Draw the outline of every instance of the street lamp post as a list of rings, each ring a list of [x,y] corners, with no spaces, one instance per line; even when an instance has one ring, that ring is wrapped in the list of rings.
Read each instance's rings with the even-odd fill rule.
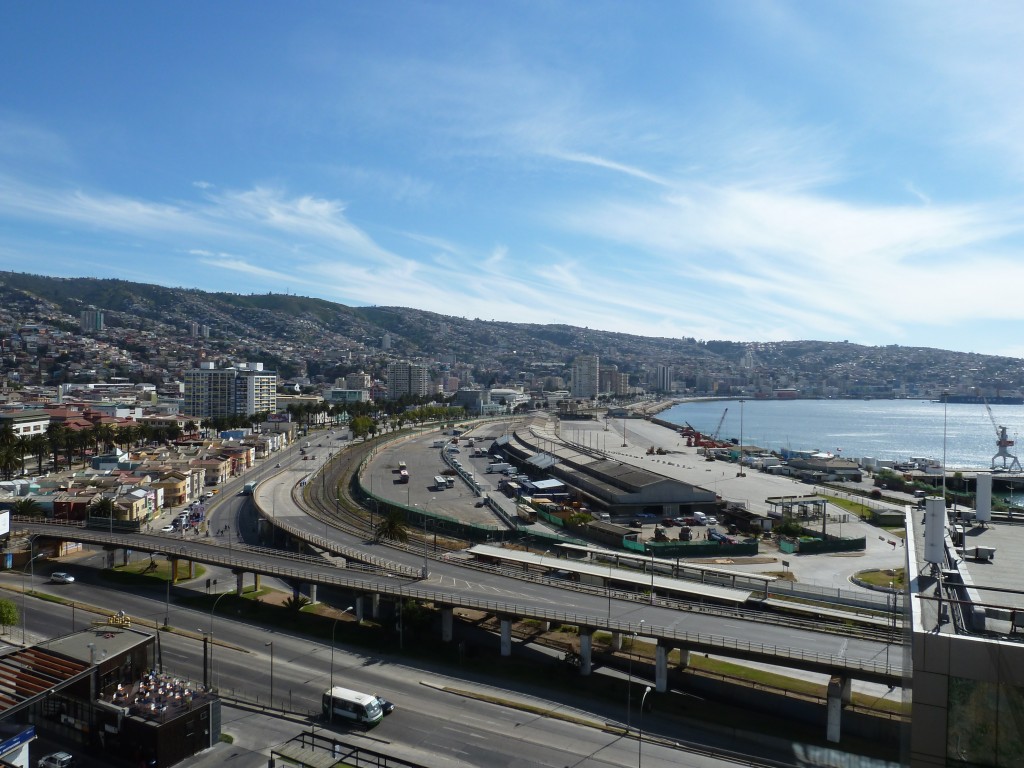
[[[350,606],[343,610],[341,616],[337,617],[332,624],[331,647],[330,674],[330,687],[333,692],[334,684],[334,662],[335,640],[335,631],[337,623],[345,614],[353,610],[353,606]],[[329,712],[329,721],[333,723],[333,712],[334,706],[331,702]]]
[[[30,559],[22,569],[23,614],[22,618],[23,634],[22,642],[24,646],[26,642],[27,610],[27,591],[25,581],[26,569],[30,567],[32,571],[31,580],[34,584],[34,560],[43,556],[43,552],[32,556],[32,541],[30,538]]]
[[[740,466],[739,473],[740,478],[744,476],[743,465],[744,452],[743,441],[744,406],[744,399],[739,399],[740,409],[740,434],[739,457],[739,462]]]
[[[426,512],[429,508],[429,504],[435,500],[435,497],[431,497],[429,501],[426,503],[422,519],[423,525],[423,556],[424,560],[422,572],[422,578],[425,579],[429,577],[428,548],[427,533],[427,517]]]
[[[638,768],[640,768],[642,761],[642,753],[643,731],[642,727],[643,719],[643,708],[646,697],[652,690],[650,686],[646,686],[641,700],[639,724],[638,727]]]
[[[209,678],[210,686],[214,688],[214,671],[213,656],[214,644],[213,640],[214,636],[214,618],[216,607],[220,600],[230,592],[226,591],[217,596],[211,609],[209,634],[210,640],[209,663]]]
[[[269,642],[265,643],[265,647],[270,647],[270,707],[273,708],[274,688],[274,647],[273,640]]]
[[[634,647],[637,636],[637,632],[633,632],[631,636],[628,672],[627,695],[627,734],[631,728],[631,701],[632,679],[632,670]],[[641,619],[639,623],[641,627],[645,620]]]
[[[650,558],[651,577],[650,600],[650,604],[654,605],[655,600],[654,565],[654,551],[649,547],[647,547]]]

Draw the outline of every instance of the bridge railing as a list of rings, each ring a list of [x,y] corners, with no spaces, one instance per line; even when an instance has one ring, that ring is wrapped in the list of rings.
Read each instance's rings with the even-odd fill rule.
[[[811,650],[750,641],[724,635],[684,631],[647,622],[639,623],[615,621],[603,616],[561,611],[469,597],[460,595],[345,576],[335,572],[337,567],[314,559],[303,568],[296,567],[280,554],[263,554],[263,561],[241,556],[256,554],[246,551],[228,550],[198,541],[190,542],[191,546],[168,547],[170,540],[144,535],[128,537],[87,529],[76,528],[68,532],[73,540],[132,548],[137,550],[159,552],[168,556],[195,560],[236,570],[245,570],[294,581],[347,588],[354,591],[369,592],[402,598],[409,598],[444,606],[468,608],[505,616],[541,620],[672,641],[691,648],[730,650],[748,657],[772,658],[803,662],[804,666],[869,674],[873,677],[897,679],[900,672],[883,662],[817,652]],[[47,526],[41,525],[39,533],[45,532]]]

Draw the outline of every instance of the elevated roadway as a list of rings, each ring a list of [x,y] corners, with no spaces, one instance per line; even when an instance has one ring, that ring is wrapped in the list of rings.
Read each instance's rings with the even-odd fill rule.
[[[675,647],[895,686],[902,683],[900,669],[887,665],[884,642],[819,634],[814,630],[767,624],[752,625],[741,618],[704,613],[698,610],[679,611],[678,604],[660,600],[650,605],[582,592],[568,591],[548,582],[525,582],[496,573],[474,573],[469,581],[465,570],[450,562],[434,562],[428,580],[415,580],[387,571],[367,572],[341,567],[319,559],[248,547],[240,549],[198,539],[182,541],[154,534],[119,534],[71,526],[18,522],[17,529],[34,536],[45,536],[113,548],[165,554],[170,558],[231,568],[240,581],[246,572],[284,579],[298,589],[301,584],[342,588],[362,597],[406,598],[431,602],[445,610],[460,608],[480,610],[506,617],[518,617],[574,625],[590,632],[599,630],[654,639],[663,650]]]

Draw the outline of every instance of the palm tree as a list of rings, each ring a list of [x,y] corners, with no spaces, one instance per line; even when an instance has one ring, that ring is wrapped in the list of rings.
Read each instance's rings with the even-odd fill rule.
[[[112,523],[117,510],[117,506],[111,498],[107,496],[100,496],[91,506],[90,515],[94,517],[109,519]]]
[[[63,449],[66,453],[69,435],[69,430],[64,424],[50,424],[46,434],[50,450],[53,456],[53,464],[55,472],[59,468],[60,464],[60,454]]]
[[[383,539],[404,543],[408,541],[409,536],[407,523],[405,515],[403,511],[392,507],[380,521],[374,530],[374,537],[377,542]]]
[[[125,449],[130,451],[133,443],[137,438],[138,434],[137,429],[132,425],[129,424],[118,427],[117,431],[117,439],[124,445]]]
[[[94,427],[94,434],[99,445],[97,449],[100,453],[108,451],[114,443],[116,432],[114,426],[108,423],[100,423]]]
[[[43,471],[42,466],[43,460],[49,453],[49,442],[45,434],[39,433],[31,436],[28,440],[29,453],[37,458],[37,474],[41,475]]]
[[[22,465],[22,458],[19,450],[17,444],[0,445],[0,471],[5,480],[10,480],[18,471]]]
[[[39,517],[43,516],[44,512],[43,508],[39,505],[37,501],[31,498],[19,498],[12,506],[12,511],[15,516],[34,517]]]

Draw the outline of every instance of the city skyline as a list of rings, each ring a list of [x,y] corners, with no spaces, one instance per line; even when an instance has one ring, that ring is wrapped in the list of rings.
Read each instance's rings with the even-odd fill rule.
[[[354,305],[398,305],[471,318],[565,324],[650,336],[757,341],[808,339],[910,345],[1024,357],[1024,312],[995,283],[1014,283],[1022,274],[1018,180],[1024,167],[1018,78],[1024,11],[1007,2],[973,8],[955,4],[645,3],[411,3],[389,6],[313,3],[301,7],[143,6],[116,1],[100,8],[33,4],[10,7],[0,40],[14,65],[0,89],[0,267],[61,276],[105,277],[237,293],[289,292]]]

